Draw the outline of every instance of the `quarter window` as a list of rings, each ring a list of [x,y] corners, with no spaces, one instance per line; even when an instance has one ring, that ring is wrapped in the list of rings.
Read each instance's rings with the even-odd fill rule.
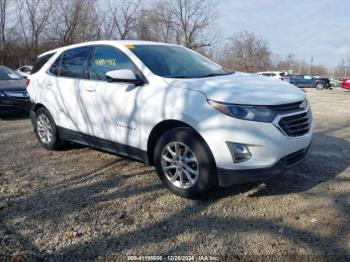
[[[60,64],[62,56],[61,54],[56,60],[52,66],[51,67],[49,72],[54,75],[57,76],[59,75]]]
[[[115,70],[128,69],[134,71],[136,74],[135,66],[126,55],[117,49],[113,47],[109,46],[97,46],[94,51],[94,55],[93,55],[91,63],[91,67],[90,78],[94,80],[100,80],[107,81],[106,74],[107,72]]]

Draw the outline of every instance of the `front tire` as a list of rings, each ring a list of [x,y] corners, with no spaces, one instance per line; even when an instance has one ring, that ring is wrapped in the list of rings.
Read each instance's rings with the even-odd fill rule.
[[[216,167],[209,148],[196,132],[190,128],[176,128],[165,133],[161,136],[156,145],[154,152],[154,161],[157,172],[163,184],[173,193],[182,197],[191,198],[196,198],[208,191],[217,184]]]
[[[54,150],[60,147],[61,143],[61,142],[58,136],[57,128],[53,119],[51,115],[48,110],[43,107],[40,107],[36,112],[36,119],[35,132],[38,139],[38,140],[43,147],[49,150]]]
[[[323,90],[325,88],[325,84],[320,82],[321,83],[317,83],[316,85],[316,89],[319,90]]]

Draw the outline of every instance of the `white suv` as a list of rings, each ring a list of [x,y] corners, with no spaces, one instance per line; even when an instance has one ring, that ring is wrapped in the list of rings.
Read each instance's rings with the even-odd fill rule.
[[[256,180],[262,180],[278,175],[287,168],[306,159],[313,132],[311,111],[303,91],[288,83],[243,73],[226,71],[220,66],[195,52],[180,46],[161,43],[137,41],[99,41],[68,46],[40,55],[27,82],[31,100],[31,117],[39,142],[49,150],[55,149],[65,141],[81,143],[92,147],[132,158],[154,166],[162,182],[174,193],[186,197],[197,197],[216,185],[225,186]]]
[[[260,76],[265,76],[270,77],[274,79],[278,79],[280,80],[287,81],[288,79],[287,74],[286,72],[274,71],[267,71],[265,72],[261,72],[255,73]]]

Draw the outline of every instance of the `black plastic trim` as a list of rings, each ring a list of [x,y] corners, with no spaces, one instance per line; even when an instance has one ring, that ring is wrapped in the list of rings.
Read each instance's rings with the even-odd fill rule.
[[[57,127],[58,132],[60,139],[85,145],[100,150],[115,154],[134,159],[143,163],[148,164],[148,159],[147,152],[140,149],[123,144],[118,143],[107,140],[82,133],[61,127]]]
[[[249,182],[260,181],[266,180],[277,176],[282,174],[286,170],[291,167],[301,163],[301,162],[305,161],[308,156],[311,143],[309,146],[303,149],[304,153],[297,161],[287,166],[282,159],[272,166],[265,168],[249,169],[237,170],[218,168],[217,170],[219,186],[223,187],[227,187],[231,186],[235,184],[240,184]],[[298,152],[302,150],[296,151]]]

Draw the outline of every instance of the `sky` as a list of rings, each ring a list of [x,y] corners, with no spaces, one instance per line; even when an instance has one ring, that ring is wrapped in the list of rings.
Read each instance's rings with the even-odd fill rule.
[[[314,59],[314,63],[322,64],[330,69],[335,67],[341,60],[350,57],[350,0],[283,0],[217,0],[219,3],[218,8],[220,16],[218,23],[224,38],[227,38],[238,32],[246,30],[254,33],[259,37],[267,41],[272,52],[282,57],[292,53],[298,58],[309,62],[312,56]]]

